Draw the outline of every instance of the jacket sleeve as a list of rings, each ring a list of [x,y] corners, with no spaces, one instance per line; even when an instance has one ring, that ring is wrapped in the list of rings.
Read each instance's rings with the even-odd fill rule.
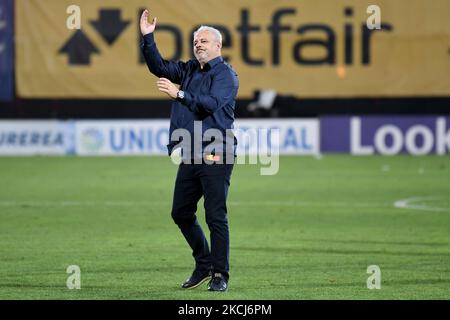
[[[197,94],[195,95],[185,90],[185,96],[180,102],[185,105],[193,112],[197,113],[206,112],[212,114],[229,103],[230,103],[236,98],[239,85],[237,75],[230,69],[225,69],[213,76],[211,88],[208,94]]]
[[[174,83],[181,84],[182,80],[183,74],[187,67],[187,64],[183,62],[177,62],[164,60],[161,56],[159,52],[155,42],[153,33],[149,33],[143,37],[140,46],[147,65],[150,72],[159,78],[163,77],[168,79]]]

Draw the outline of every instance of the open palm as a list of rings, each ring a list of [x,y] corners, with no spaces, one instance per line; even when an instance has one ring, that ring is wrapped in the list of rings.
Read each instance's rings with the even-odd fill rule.
[[[155,30],[157,18],[155,17],[153,18],[152,23],[149,23],[148,20],[149,15],[149,11],[147,9],[142,13],[140,21],[140,29],[143,36],[144,36],[147,34],[151,33]]]

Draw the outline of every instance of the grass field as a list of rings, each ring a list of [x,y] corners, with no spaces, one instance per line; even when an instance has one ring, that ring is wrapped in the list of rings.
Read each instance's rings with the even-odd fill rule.
[[[278,174],[274,176],[260,176],[258,166],[235,165],[229,197],[230,246],[230,287],[227,293],[209,293],[204,286],[184,292],[178,285],[192,273],[193,261],[188,247],[170,216],[171,199],[176,168],[167,157],[82,158],[62,157],[0,158],[0,299],[423,299],[450,299],[450,162],[448,157],[355,157],[336,155],[318,159],[311,157],[282,157]],[[78,265],[81,269],[81,290],[69,290],[66,286],[68,265]],[[381,270],[381,290],[369,290],[366,285],[368,265],[378,265]],[[204,227],[204,212],[201,208],[198,215]],[[394,202],[405,200],[397,203],[405,208],[395,208]]]

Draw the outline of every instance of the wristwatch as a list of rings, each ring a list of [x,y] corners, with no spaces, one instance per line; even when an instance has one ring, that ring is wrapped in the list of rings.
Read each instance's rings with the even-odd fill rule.
[[[181,99],[180,100],[184,99],[184,91],[180,90],[177,92],[177,99]]]

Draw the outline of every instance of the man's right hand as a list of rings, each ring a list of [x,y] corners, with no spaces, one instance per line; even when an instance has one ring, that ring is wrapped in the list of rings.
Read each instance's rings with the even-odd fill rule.
[[[153,19],[151,24],[148,22],[149,12],[146,8],[142,14],[141,16],[140,23],[140,28],[142,35],[143,36],[144,36],[150,33],[154,32],[156,25],[157,18],[155,16]]]

